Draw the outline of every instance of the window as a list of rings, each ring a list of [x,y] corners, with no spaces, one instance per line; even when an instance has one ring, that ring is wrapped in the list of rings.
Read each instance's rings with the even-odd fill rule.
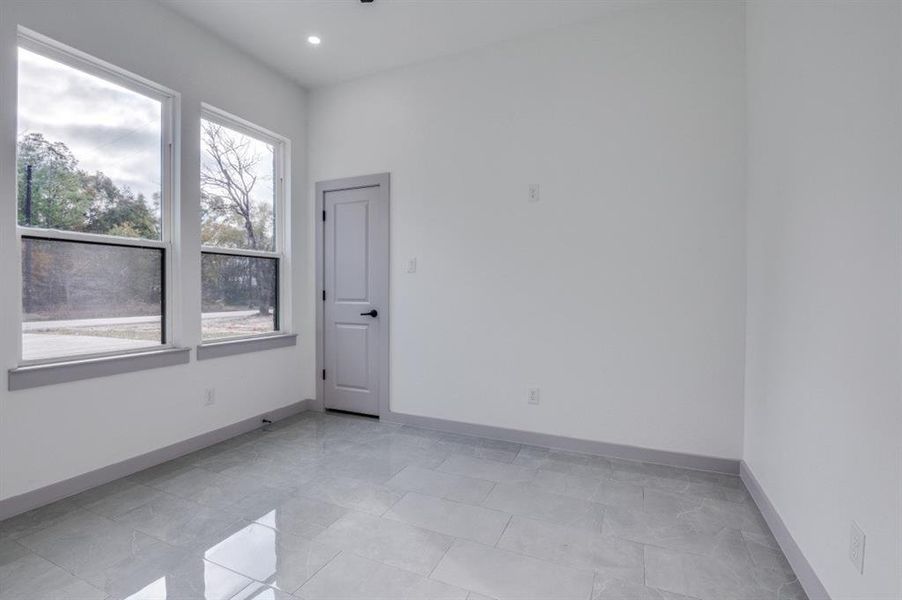
[[[206,109],[201,124],[202,339],[205,342],[275,333],[280,330],[280,283],[282,271],[283,233],[282,223],[284,211],[282,185],[284,142],[276,136],[213,109]]]
[[[17,157],[18,231],[21,249],[22,295],[21,359],[23,363],[144,350],[165,345],[169,336],[166,311],[169,244],[168,208],[170,204],[168,157],[172,95],[161,89],[80,54],[24,34],[20,36],[18,54]]]

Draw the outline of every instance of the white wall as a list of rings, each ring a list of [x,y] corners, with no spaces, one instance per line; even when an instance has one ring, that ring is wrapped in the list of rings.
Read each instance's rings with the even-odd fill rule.
[[[749,168],[749,248],[748,353],[745,458],[834,600],[902,597],[902,499],[900,495],[902,448],[900,277],[902,270],[902,16],[899,2],[752,2],[748,8]],[[867,534],[865,573],[858,575],[847,558],[851,520],[855,519]]]
[[[141,1],[29,2],[4,0],[0,6],[0,204],[0,282],[17,281],[19,267],[15,236],[15,130],[16,26],[22,25],[182,93],[181,205],[183,222],[180,235],[184,269],[180,276],[181,303],[175,307],[185,324],[180,342],[191,347],[200,340],[199,175],[199,110],[205,101],[292,139],[291,229],[297,236],[291,255],[294,328],[300,335],[299,346],[131,374],[10,393],[6,384],[6,369],[16,366],[17,308],[9,292],[0,296],[0,365],[3,375],[0,385],[0,498],[13,496],[314,396],[312,291],[309,285],[311,262],[305,252],[307,223],[306,186],[305,92],[155,3]],[[203,409],[203,388],[216,386],[217,406]]]
[[[391,407],[394,411],[596,440],[738,459],[742,446],[745,273],[744,181],[745,155],[744,21],[740,3],[706,3],[625,11],[602,20],[403,69],[311,93],[309,187],[317,180],[391,171]],[[526,405],[526,389],[541,386],[541,406]],[[541,203],[526,202],[529,183],[541,184]],[[407,258],[418,257],[418,273],[406,274]]]

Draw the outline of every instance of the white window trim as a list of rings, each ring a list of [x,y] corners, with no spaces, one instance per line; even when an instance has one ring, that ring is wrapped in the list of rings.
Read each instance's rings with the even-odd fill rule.
[[[20,262],[15,290],[18,313],[17,357],[20,368],[137,355],[178,348],[177,342],[181,341],[181,323],[177,321],[180,312],[176,305],[181,299],[175,284],[180,281],[180,266],[174,258],[174,242],[177,238],[179,196],[177,126],[180,114],[180,93],[102,60],[23,27],[19,27],[17,45],[28,50],[65,65],[116,84],[161,102],[161,238],[157,240],[112,236],[108,235],[24,227],[16,225],[17,253],[21,258],[23,236],[79,242],[96,242],[114,245],[162,249],[164,254],[163,307],[164,334],[166,343],[133,350],[78,354],[42,359],[24,359],[22,341],[23,314],[22,309],[22,271]]]
[[[275,247],[273,251],[266,251],[210,246],[201,246],[201,252],[260,258],[277,258],[278,269],[277,276],[278,297],[277,318],[280,328],[275,331],[249,335],[232,336],[201,341],[198,350],[199,357],[203,347],[287,336],[293,340],[296,336],[292,333],[290,239],[290,154],[290,140],[285,137],[228,112],[202,102],[200,118],[226,127],[273,146],[274,152],[274,202],[273,209],[275,217],[274,229]]]
[[[94,242],[119,246],[127,246],[143,248],[169,249],[170,244],[161,240],[155,240],[139,238],[130,238],[110,235],[37,228],[18,226],[19,237],[29,237],[64,241],[85,242]]]

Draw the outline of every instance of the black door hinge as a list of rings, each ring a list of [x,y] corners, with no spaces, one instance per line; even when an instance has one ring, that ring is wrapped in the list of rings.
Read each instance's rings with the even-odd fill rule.
[[[325,223],[326,219],[326,212],[324,209],[322,212],[322,219]]]
[[[326,371],[324,368],[322,371],[322,380],[326,380]]]
[[[323,290],[322,293],[322,300],[325,301],[326,301],[326,290]]]

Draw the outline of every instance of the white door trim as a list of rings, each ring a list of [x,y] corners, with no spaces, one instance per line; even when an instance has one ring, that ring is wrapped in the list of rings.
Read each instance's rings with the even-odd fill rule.
[[[316,308],[316,399],[319,407],[324,407],[324,383],[322,374],[325,367],[324,344],[324,252],[325,230],[323,216],[326,192],[369,187],[380,187],[379,197],[387,209],[384,214],[387,221],[390,212],[390,173],[375,174],[317,182],[315,186],[315,261],[316,295],[314,299]],[[386,221],[384,225],[385,236],[383,240],[379,240],[380,250],[387,257],[385,273],[381,275],[386,283],[384,305],[379,307],[382,337],[380,341],[379,372],[379,416],[384,417],[390,414],[389,390],[390,364],[390,294],[389,283],[390,259],[389,225]]]

